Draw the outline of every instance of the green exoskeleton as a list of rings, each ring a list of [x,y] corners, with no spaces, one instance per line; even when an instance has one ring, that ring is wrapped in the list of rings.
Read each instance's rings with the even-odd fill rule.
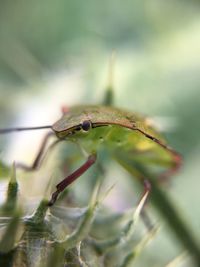
[[[59,183],[48,204],[49,206],[53,205],[61,192],[91,167],[98,159],[98,151],[102,149],[106,149],[109,155],[115,159],[127,170],[142,183],[148,182],[151,186],[151,193],[150,199],[164,217],[186,249],[190,252],[196,262],[197,266],[200,266],[200,249],[197,241],[192,236],[168,198],[160,187],[163,181],[177,171],[181,164],[181,157],[177,152],[167,145],[162,136],[150,124],[148,119],[138,114],[121,109],[109,106],[94,105],[76,106],[64,110],[61,119],[51,126],[5,129],[0,130],[0,133],[5,133],[15,131],[29,130],[34,129],[49,128],[53,131],[45,137],[38,154],[32,166],[20,166],[28,170],[35,170],[41,163],[48,138],[53,134],[57,135],[58,140],[68,140],[77,141],[88,155],[85,163]]]
[[[106,106],[75,106],[65,113],[62,118],[51,127],[59,139],[71,139],[80,143],[82,148],[86,151],[89,156],[85,164],[71,176],[62,181],[57,187],[57,191],[53,195],[50,204],[54,203],[59,193],[75,179],[79,176],[93,164],[98,156],[98,150],[106,148],[109,154],[124,166],[128,159],[131,159],[133,164],[139,166],[134,168],[138,178],[143,182],[148,179],[139,167],[145,163],[145,167],[151,167],[151,165],[160,165],[161,167],[166,169],[162,174],[159,179],[162,180],[180,167],[181,159],[180,155],[170,148],[163,142],[158,134],[148,125],[148,121],[136,114],[112,107]]]

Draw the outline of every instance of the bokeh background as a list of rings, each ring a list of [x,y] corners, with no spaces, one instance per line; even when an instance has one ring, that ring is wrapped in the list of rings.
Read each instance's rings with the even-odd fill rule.
[[[174,201],[191,227],[191,231],[200,239],[200,213],[199,209],[200,197],[199,190],[200,186],[199,173],[200,147],[199,135],[200,127],[200,52],[200,5],[199,1],[154,0],[142,1],[116,1],[112,0],[94,1],[61,0],[57,1],[26,1],[22,0],[10,1],[1,1],[0,2],[0,127],[19,126],[33,126],[53,123],[61,114],[60,109],[61,105],[68,105],[88,103],[101,103],[108,80],[108,62],[113,50],[117,51],[114,76],[115,105],[152,116],[167,138],[170,144],[184,156],[184,164],[182,169],[172,182],[170,193]],[[5,136],[1,136],[0,144],[1,158],[10,163],[14,160],[31,162],[41,138],[42,133],[31,132]],[[181,250],[168,233],[163,230],[161,235],[154,240],[144,256],[133,266],[140,266],[148,261],[148,266],[163,266]],[[123,201],[117,205],[124,207]]]

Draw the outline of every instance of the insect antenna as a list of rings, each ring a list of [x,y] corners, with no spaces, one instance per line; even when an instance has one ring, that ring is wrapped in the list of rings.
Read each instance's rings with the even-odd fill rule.
[[[47,126],[43,126],[29,127],[20,127],[8,128],[0,129],[0,134],[5,134],[13,132],[22,131],[37,130],[44,129],[48,129],[50,128],[51,130],[52,126],[50,125],[45,125]]]

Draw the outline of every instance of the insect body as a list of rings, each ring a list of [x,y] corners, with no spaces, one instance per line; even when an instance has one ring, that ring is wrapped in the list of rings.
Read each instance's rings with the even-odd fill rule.
[[[125,153],[130,152],[132,157],[134,157],[134,150],[136,154],[141,153],[145,156],[149,155],[149,159],[155,157],[159,157],[160,161],[165,160],[167,165],[167,158],[169,165],[179,166],[181,159],[180,155],[172,149],[167,146],[164,141],[155,129],[148,125],[147,119],[144,118],[136,114],[112,107],[98,106],[75,106],[70,109],[70,111],[63,115],[63,117],[52,126],[52,130],[54,131],[58,138],[64,138],[68,139],[72,138],[81,141],[82,145],[84,145],[86,150],[98,150],[99,146],[106,145],[107,149],[112,151],[120,148],[122,152],[122,149]]]
[[[103,147],[107,149],[111,156],[115,158],[119,162],[124,166],[123,158],[128,160],[129,159],[133,162],[133,166],[137,165],[138,167],[133,168],[137,174],[137,177],[143,180],[147,179],[141,169],[143,165],[150,170],[154,166],[159,166],[164,171],[159,176],[159,180],[163,180],[179,168],[181,162],[181,158],[179,154],[165,144],[164,140],[160,136],[154,129],[147,124],[147,119],[144,118],[136,114],[112,107],[102,106],[75,106],[58,121],[52,126],[52,130],[54,131],[58,138],[72,139],[79,142],[84,149],[89,153],[89,165],[92,165],[96,159],[94,155],[98,154],[98,150]],[[54,196],[50,203],[51,205],[55,201]],[[68,184],[66,178],[66,187]],[[61,191],[57,185],[58,191]]]

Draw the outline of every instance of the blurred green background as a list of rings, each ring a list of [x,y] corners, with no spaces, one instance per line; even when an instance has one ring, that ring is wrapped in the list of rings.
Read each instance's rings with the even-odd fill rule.
[[[199,190],[200,186],[199,173],[200,147],[199,133],[200,129],[200,52],[200,2],[196,0],[190,1],[162,0],[130,1],[116,1],[112,0],[94,1],[61,0],[55,1],[26,1],[22,0],[10,1],[1,0],[0,5],[0,127],[39,125],[53,123],[60,115],[60,107],[65,104],[100,103],[103,98],[108,78],[108,62],[112,51],[116,50],[116,60],[114,80],[115,100],[116,105],[154,117],[164,132],[170,144],[184,156],[184,166],[180,172],[173,181],[170,191],[175,203],[181,210],[191,227],[191,231],[200,236],[200,213],[199,209],[200,197]],[[30,158],[35,154],[29,144],[37,150],[35,142],[41,139],[41,133],[27,133],[7,137],[2,136],[0,142],[1,157],[9,161],[27,159],[26,148]],[[138,266],[145,264],[145,260],[151,258],[151,266],[162,266],[176,254],[175,247],[171,239],[166,242],[164,237],[159,237],[147,252],[147,256],[142,259]],[[158,247],[162,248],[158,256]]]

